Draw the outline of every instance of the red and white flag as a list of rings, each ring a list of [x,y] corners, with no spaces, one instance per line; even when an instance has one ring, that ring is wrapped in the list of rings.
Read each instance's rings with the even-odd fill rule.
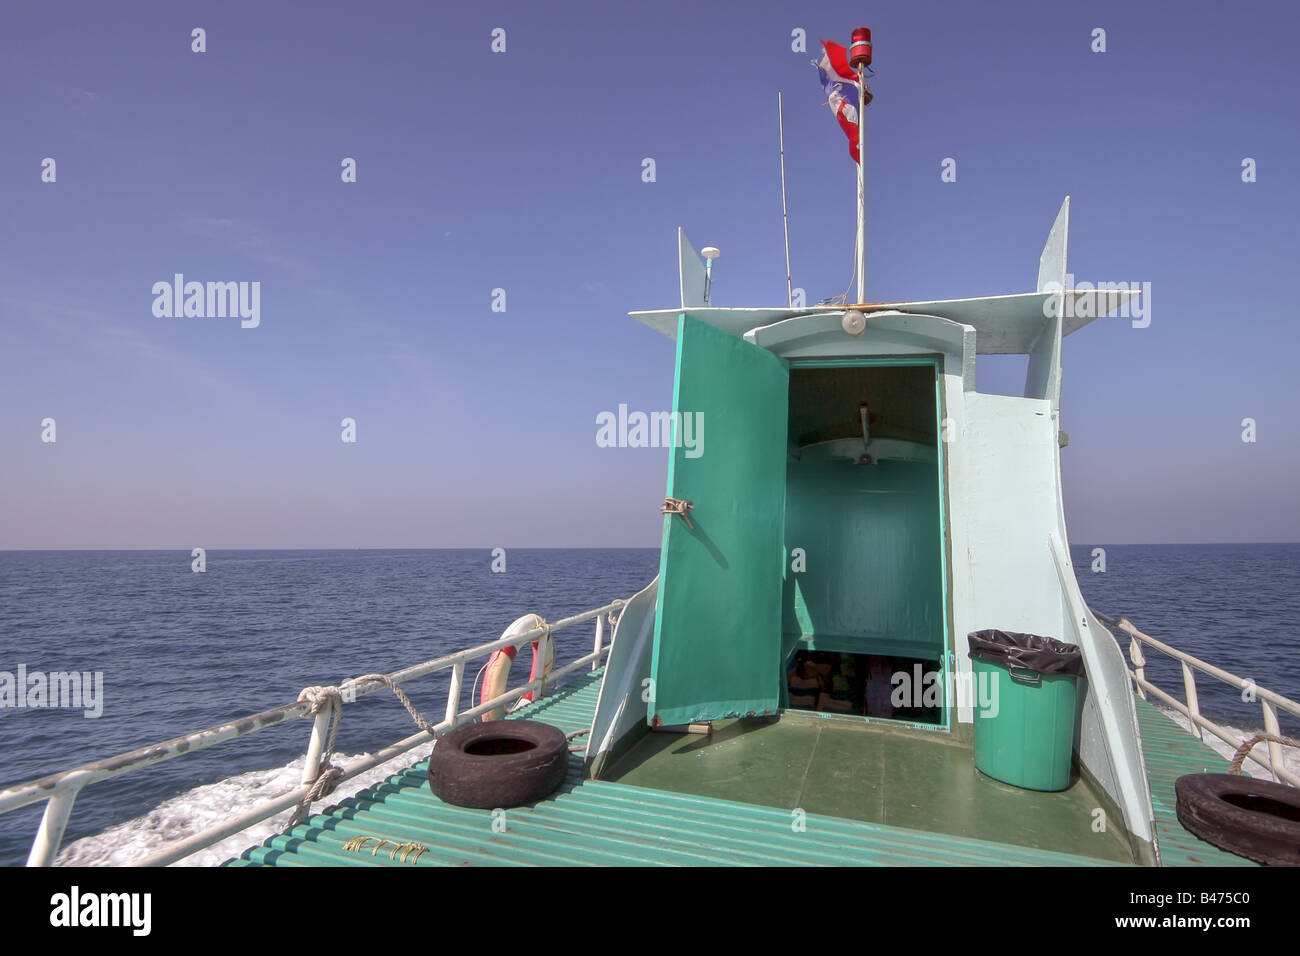
[[[849,65],[846,47],[839,44],[822,40],[824,51],[820,61],[814,61],[829,105],[849,140],[850,152],[856,163],[861,161],[858,144],[859,130],[857,75]]]

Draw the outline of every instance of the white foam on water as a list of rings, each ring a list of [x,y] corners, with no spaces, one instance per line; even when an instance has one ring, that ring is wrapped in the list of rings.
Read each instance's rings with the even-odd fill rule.
[[[58,866],[124,866],[148,857],[174,843],[300,787],[305,755],[282,767],[243,773],[194,789],[163,802],[149,813],[65,845],[55,861]],[[291,808],[171,865],[179,866],[215,866],[280,832],[293,813]],[[335,791],[313,805],[316,812],[404,770],[429,755],[433,746],[427,743],[340,784]],[[370,755],[334,755],[333,762],[347,770]]]
[[[1210,731],[1202,729],[1205,744],[1229,761],[1233,758],[1237,747],[1229,744]],[[1300,748],[1282,746],[1282,767],[1300,776]],[[1215,721],[1225,730],[1238,739],[1238,746],[1257,734],[1265,732],[1261,728],[1245,729],[1234,725]],[[1157,708],[1191,735],[1191,721],[1181,713],[1160,703]],[[1243,764],[1244,772],[1258,779],[1273,779],[1268,770],[1248,757]],[[1251,754],[1266,757],[1268,742],[1263,740],[1252,748]],[[1287,736],[1284,729],[1283,736]]]

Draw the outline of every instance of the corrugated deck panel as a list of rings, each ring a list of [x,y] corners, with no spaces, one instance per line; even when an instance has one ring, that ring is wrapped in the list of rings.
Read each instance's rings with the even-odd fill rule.
[[[427,760],[317,815],[285,835],[277,836],[248,851],[231,865],[327,865],[439,866],[456,865],[950,865],[1106,865],[1101,861],[1060,853],[808,814],[805,832],[793,833],[791,811],[582,778],[582,761],[574,755],[565,783],[552,798],[506,812],[506,832],[493,832],[491,811],[452,807],[437,800],[428,789]],[[600,671],[566,685],[517,716],[544,720],[570,732],[587,728],[594,714]],[[390,859],[387,849],[372,857],[373,844],[360,853],[343,851],[344,843],[356,836],[376,836],[397,842],[416,841],[429,848],[415,862]]]
[[[1174,780],[1186,774],[1207,772],[1225,773],[1229,762],[1204,743],[1194,737],[1148,701],[1138,698],[1136,702],[1143,749],[1155,817],[1155,825],[1162,863],[1167,866],[1255,866],[1253,862],[1222,850],[1202,840],[1184,828],[1177,818]]]

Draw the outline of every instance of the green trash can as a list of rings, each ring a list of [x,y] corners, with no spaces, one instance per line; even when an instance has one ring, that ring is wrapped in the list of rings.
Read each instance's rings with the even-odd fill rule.
[[[1076,646],[1043,636],[990,629],[969,633],[968,640],[975,679],[974,756],[976,769],[992,778],[1022,788],[1048,792],[1065,790],[1070,784],[1077,698],[1077,679],[1084,674],[1081,653]]]

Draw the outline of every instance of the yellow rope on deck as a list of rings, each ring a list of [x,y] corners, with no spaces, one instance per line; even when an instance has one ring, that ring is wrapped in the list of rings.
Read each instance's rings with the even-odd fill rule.
[[[428,848],[423,844],[411,841],[405,842],[398,842],[382,838],[370,836],[351,838],[344,844],[343,849],[348,852],[360,852],[371,839],[376,842],[371,854],[373,858],[385,846],[392,846],[389,855],[390,860],[396,860],[398,851],[401,851],[401,862],[406,864],[408,856],[412,855],[410,863],[415,864],[423,853],[427,852]]]

